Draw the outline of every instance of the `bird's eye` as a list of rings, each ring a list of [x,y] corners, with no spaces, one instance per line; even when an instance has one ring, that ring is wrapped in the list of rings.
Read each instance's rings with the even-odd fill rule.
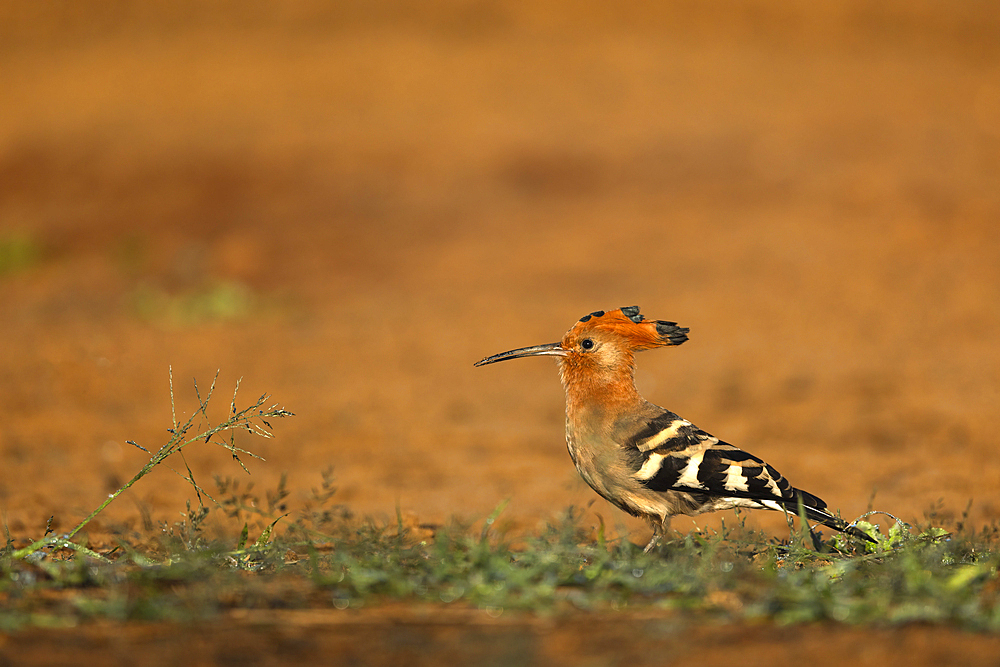
[[[591,339],[583,339],[581,342],[581,347],[585,350],[589,350],[593,348],[595,344]]]

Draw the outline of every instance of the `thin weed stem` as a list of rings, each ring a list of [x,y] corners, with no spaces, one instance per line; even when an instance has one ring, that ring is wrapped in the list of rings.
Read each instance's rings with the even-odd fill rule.
[[[209,444],[217,433],[230,431],[229,441],[218,441],[214,443],[227,449],[244,470],[249,473],[238,455],[243,454],[262,460],[259,456],[247,450],[236,447],[234,433],[238,430],[245,430],[251,434],[267,438],[272,437],[266,419],[293,416],[292,413],[274,405],[263,407],[270,397],[265,393],[251,405],[241,410],[236,409],[236,393],[239,388],[239,381],[234,392],[229,418],[217,425],[210,427],[193,436],[186,437],[200,415],[209,423],[207,407],[214,393],[219,371],[215,375],[208,393],[203,400],[196,380],[194,386],[199,405],[185,423],[179,424],[176,415],[172,368],[168,370],[173,428],[169,429],[171,437],[132,478],[109,496],[68,533],[57,536],[46,536],[11,554],[14,559],[23,559],[45,548],[67,548],[102,561],[108,560],[94,551],[71,541],[77,534],[123,493],[172,456],[193,443],[201,441]],[[189,476],[183,478],[192,485],[201,501],[202,494],[211,497],[196,484],[192,471],[184,461]],[[259,420],[263,425],[257,424],[252,420]]]

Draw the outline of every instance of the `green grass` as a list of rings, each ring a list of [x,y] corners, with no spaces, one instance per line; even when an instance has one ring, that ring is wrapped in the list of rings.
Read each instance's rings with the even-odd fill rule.
[[[212,322],[225,322],[243,319],[250,316],[256,305],[255,295],[247,286],[235,281],[210,282],[199,288],[191,289],[175,294],[148,284],[141,284],[132,293],[130,299],[132,310],[140,319],[149,322],[159,322],[178,327],[190,326]]]
[[[400,602],[484,609],[488,614],[628,613],[633,610],[715,621],[748,621],[787,624],[822,621],[853,624],[887,625],[914,622],[941,623],[989,633],[1000,630],[998,527],[975,530],[961,522],[947,530],[929,524],[915,527],[893,522],[873,546],[829,535],[817,553],[809,536],[794,532],[777,541],[738,523],[716,532],[695,532],[676,536],[650,555],[625,539],[606,540],[603,525],[591,526],[572,507],[536,535],[509,535],[495,527],[504,505],[478,523],[431,527],[414,525],[400,518],[387,524],[355,517],[348,507],[338,504],[333,475],[326,470],[302,507],[292,512],[285,482],[261,496],[244,476],[215,478],[210,491],[198,483],[183,458],[184,447],[218,445],[236,460],[253,454],[235,445],[234,431],[269,437],[271,419],[291,414],[267,403],[266,395],[240,411],[234,396],[226,419],[214,426],[207,422],[211,389],[187,423],[174,423],[171,437],[122,491],[169,458],[180,460],[193,496],[179,522],[138,533],[121,533],[110,544],[84,544],[84,527],[118,495],[108,499],[70,533],[31,540],[8,534],[0,555],[0,631],[39,625],[71,625],[91,619],[140,620],[186,620],[212,618],[233,609],[314,608],[346,609]]]
[[[42,249],[38,242],[30,235],[23,233],[15,233],[5,232],[0,235],[0,278],[26,270],[36,265],[42,256]]]

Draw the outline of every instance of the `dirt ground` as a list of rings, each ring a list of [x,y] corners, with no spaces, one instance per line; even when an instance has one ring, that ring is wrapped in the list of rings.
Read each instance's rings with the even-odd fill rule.
[[[276,439],[243,442],[267,460],[247,462],[258,489],[273,489],[284,471],[296,503],[332,465],[343,501],[359,514],[391,518],[397,507],[425,522],[481,518],[509,497],[504,519],[511,530],[534,530],[573,503],[643,543],[649,532],[595,497],[577,476],[563,446],[562,394],[552,362],[537,359],[473,369],[475,360],[506,349],[553,341],[588,311],[638,304],[646,315],[691,327],[687,345],[639,357],[639,388],[649,399],[771,462],[789,479],[853,519],[873,505],[912,522],[933,509],[940,523],[964,513],[977,525],[1000,519],[1000,409],[1000,12],[994,2],[862,1],[607,4],[598,2],[307,2],[268,4],[118,1],[94,6],[10,2],[0,32],[0,240],[25,258],[0,267],[0,406],[0,511],[13,536],[39,537],[50,515],[57,530],[71,527],[141,466],[147,456],[124,440],[156,448],[170,425],[167,367],[173,366],[180,414],[194,410],[193,377],[204,391],[220,368],[217,414],[223,414],[239,377],[244,403],[267,391],[297,417],[276,425]],[[114,506],[90,530],[94,540],[109,526],[176,519],[191,491],[170,471],[160,470]],[[226,453],[206,447],[187,456],[195,475],[243,475]],[[857,630],[767,630],[808,648]],[[718,525],[718,516],[674,522],[679,530]],[[940,630],[942,646],[975,644],[968,636]],[[757,513],[751,522],[784,532],[783,519]],[[733,656],[746,654],[736,629],[724,629]]]
[[[1000,652],[1000,636],[979,637],[943,628],[917,626],[874,630],[816,625],[797,627],[689,626],[676,618],[602,618],[599,623],[592,617],[549,619],[487,619],[484,614],[445,614],[424,611],[350,615],[331,611],[272,612],[231,619],[205,626],[135,623],[127,634],[111,624],[96,624],[72,631],[34,630],[0,638],[0,665],[33,664],[71,664],[83,653],[95,664],[142,664],[159,666],[331,664],[405,666],[460,665],[507,666],[542,665],[555,667],[583,665],[653,667],[676,664],[724,665],[740,657],[740,663],[753,667],[780,664],[795,664],[808,655],[813,663],[878,667],[886,665],[933,665],[963,667],[993,667]]]

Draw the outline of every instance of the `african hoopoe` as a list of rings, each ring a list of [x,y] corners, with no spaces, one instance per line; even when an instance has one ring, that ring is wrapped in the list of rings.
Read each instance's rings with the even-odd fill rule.
[[[644,400],[634,386],[634,352],[685,343],[689,329],[668,321],[644,319],[635,305],[608,312],[598,311],[585,316],[568,331],[560,342],[512,350],[485,358],[474,365],[479,366],[515,358],[546,355],[556,356],[566,396],[566,438],[568,450],[582,478],[600,495],[627,513],[649,520],[654,532],[646,551],[657,545],[674,514],[692,515],[731,508],[766,508],[797,516],[801,507],[808,519],[867,540],[872,538],[826,511],[826,503],[814,495],[792,487],[777,470],[760,459],[722,441],[675,414]]]

